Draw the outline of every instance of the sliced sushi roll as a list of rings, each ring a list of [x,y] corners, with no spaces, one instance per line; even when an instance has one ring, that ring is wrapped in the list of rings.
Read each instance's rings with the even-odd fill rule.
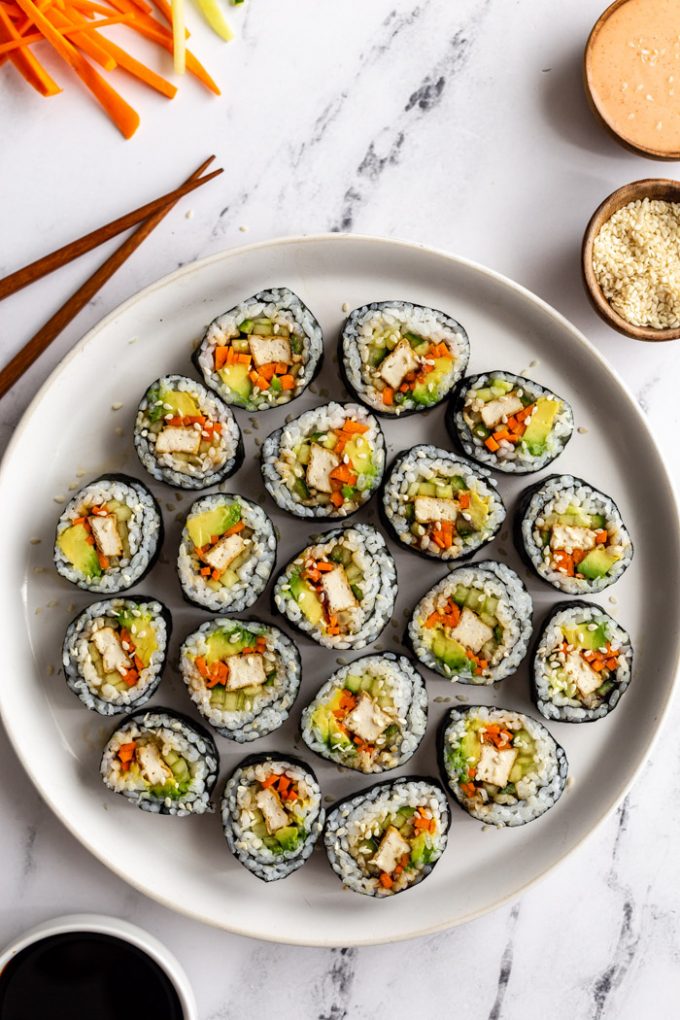
[[[364,656],[336,671],[324,685],[303,712],[301,726],[303,740],[311,750],[336,764],[366,773],[380,773],[399,767],[413,756],[425,733],[427,722],[427,694],[423,680],[408,658],[389,653]]]
[[[567,722],[588,722],[604,717],[615,708],[631,681],[633,658],[632,646],[628,632],[599,606],[584,601],[560,602],[548,616],[539,635],[533,661],[534,699],[539,710],[546,718]]]
[[[248,756],[236,768],[226,783],[221,803],[221,815],[224,834],[229,848],[239,862],[259,879],[269,882],[285,878],[301,867],[310,856],[323,829],[325,814],[322,802],[322,793],[313,771],[300,758],[272,753]]]
[[[134,426],[134,440],[136,451],[143,466],[154,478],[175,487],[187,489],[203,489],[216,484],[235,473],[243,462],[244,450],[240,429],[230,409],[200,383],[181,375],[167,375],[158,379],[150,385],[140,403]]]
[[[211,810],[210,797],[217,778],[219,759],[214,740],[205,728],[181,714],[165,708],[136,710],[119,724],[104,748],[100,769],[104,784],[111,790],[126,797],[132,804],[148,812],[179,816],[204,813]]]
[[[63,646],[62,661],[67,684],[87,707],[107,716],[124,712],[146,703],[158,687],[166,659],[168,644],[172,628],[170,613],[162,603],[152,598],[136,597],[132,598],[114,598],[92,604],[82,611],[68,627]]]
[[[264,483],[269,493],[280,508],[299,517],[320,518],[337,518],[350,516],[368,501],[381,481],[385,462],[385,443],[382,431],[375,417],[358,404],[330,403],[304,413],[267,437],[262,447],[261,467]]]
[[[265,290],[243,300],[211,323],[192,359],[208,387],[216,392],[226,403],[254,412],[289,403],[303,392],[319,371],[323,353],[323,335],[318,321],[297,295],[286,287]]]
[[[219,493],[203,497],[193,503],[188,513],[181,536],[177,564],[178,575],[184,596],[191,603],[214,612],[241,612],[254,603],[266,586],[275,564],[276,554],[276,538],[272,523],[262,508],[241,495]]]
[[[466,370],[469,357],[469,342],[465,330],[455,319],[441,311],[403,301],[372,302],[353,310],[345,322],[339,345],[339,361],[344,383],[354,396],[372,410],[383,415],[398,416],[425,410],[443,401]]]
[[[500,827],[522,825],[539,817],[555,804],[564,790],[568,771],[566,754],[542,723],[527,715],[511,710],[481,706],[463,709],[453,708],[443,719],[439,736],[440,765],[445,783],[460,806],[477,820]]]
[[[633,545],[618,508],[612,499],[583,480],[570,475],[552,475],[525,491],[521,499],[515,522],[515,538],[519,551],[525,560],[543,580],[564,593],[575,595],[595,593],[603,590],[620,578],[630,564],[633,554]]]
[[[283,724],[297,695],[301,679],[300,656],[293,642],[278,628],[252,620],[240,621],[224,617],[204,624],[186,638],[180,651],[180,671],[192,700],[205,720],[223,736],[239,742],[248,742],[273,731]]]
[[[54,553],[55,567],[62,576],[82,589],[114,595],[131,587],[146,575],[156,561],[163,538],[163,525],[160,509],[152,494],[140,481],[122,474],[110,474],[101,477],[83,487],[69,502],[61,514],[57,523]]]
[[[359,524],[333,530],[317,537],[317,541],[303,549],[279,574],[273,592],[274,607],[293,624],[319,644],[335,649],[362,648],[377,639],[391,617],[397,592],[396,566],[382,536],[371,525]]]
[[[416,605],[408,625],[406,638],[418,659],[425,665],[449,679],[471,684],[486,685],[495,683],[515,672],[527,652],[532,630],[532,601],[518,575],[506,565],[495,561],[484,561],[473,565],[458,567],[429,590]]]
[[[358,893],[379,898],[398,894],[415,886],[429,875],[445,850],[450,826],[450,813],[444,790],[436,780],[417,776],[407,776],[396,780],[378,783],[335,804],[329,811],[324,834],[325,847],[331,866],[346,888]]]
[[[430,558],[451,561],[469,558],[494,538],[506,516],[506,510],[495,483],[486,472],[449,452],[430,445],[419,445],[397,456],[390,469],[382,489],[381,510],[385,523],[397,541],[413,551]]]
[[[550,390],[525,377],[497,370],[463,378],[457,386],[447,410],[446,425],[451,436],[465,454],[487,466],[506,473],[523,474],[537,471],[548,465],[561,453],[571,437],[574,426],[572,409],[566,401]]]

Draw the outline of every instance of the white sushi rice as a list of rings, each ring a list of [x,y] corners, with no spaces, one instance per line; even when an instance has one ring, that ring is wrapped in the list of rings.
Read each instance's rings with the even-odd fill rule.
[[[162,535],[162,520],[158,506],[151,492],[137,479],[112,476],[104,476],[82,488],[67,504],[57,523],[56,539],[81,516],[86,508],[101,505],[112,499],[126,505],[133,512],[127,523],[127,539],[130,555],[120,561],[118,566],[107,569],[98,577],[86,579],[65,556],[55,541],[54,560],[57,571],[68,580],[86,590],[110,594],[117,593],[133,586],[146,572],[155,558]]]
[[[414,609],[408,625],[408,638],[418,659],[431,669],[450,679],[465,683],[480,685],[494,684],[515,672],[526,654],[532,631],[532,600],[517,574],[507,565],[493,561],[484,561],[473,565],[454,569],[423,596]],[[496,597],[499,601],[495,613],[503,630],[503,638],[488,665],[479,676],[454,674],[450,668],[435,657],[427,641],[420,621],[428,618],[435,611],[441,609],[458,585],[476,589],[486,596]]]
[[[121,794],[142,810],[181,817],[193,814],[201,814],[211,811],[210,795],[216,781],[219,761],[214,741],[187,719],[167,710],[159,708],[146,711],[142,709],[121,723],[105,746],[100,767],[101,776],[105,785],[114,792]],[[167,747],[185,759],[189,766],[191,779],[188,789],[179,799],[161,798],[153,795],[142,778],[122,769],[118,753],[121,746],[150,734],[160,741],[163,748]]]
[[[212,587],[200,573],[201,564],[185,523],[181,536],[177,562],[178,577],[184,594],[189,601],[215,612],[241,612],[253,604],[265,588],[275,564],[276,554],[276,539],[273,524],[263,509],[242,495],[217,493],[202,498],[193,503],[189,511],[188,517],[211,510],[224,503],[238,502],[241,508],[241,519],[253,532],[247,558],[237,569],[238,582],[230,587],[224,586]]]
[[[279,507],[300,517],[319,518],[343,518],[355,512],[370,499],[382,479],[385,463],[385,443],[382,431],[374,416],[359,404],[332,402],[304,413],[268,436],[262,447],[261,456],[262,477],[267,490]],[[293,489],[296,479],[305,479],[305,467],[298,462],[295,451],[302,441],[312,433],[329,431],[341,428],[349,418],[367,426],[368,431],[362,436],[371,447],[375,471],[371,476],[359,474],[356,486],[359,490],[358,497],[336,508],[324,493],[322,502],[318,495],[311,501],[304,501]]]
[[[446,561],[454,560],[471,555],[494,537],[506,517],[506,510],[501,497],[497,490],[497,484],[487,472],[470,464],[454,454],[431,445],[419,445],[397,458],[387,477],[382,494],[382,507],[388,522],[400,542],[415,551]],[[452,547],[443,551],[427,534],[425,528],[421,537],[411,532],[411,522],[406,514],[407,507],[413,505],[413,498],[408,494],[411,487],[421,482],[426,482],[436,476],[448,479],[457,475],[463,477],[468,488],[475,491],[482,497],[490,499],[490,511],[484,530],[462,537],[456,531]]]
[[[392,616],[397,590],[396,566],[382,535],[370,525],[359,524],[334,530],[320,536],[323,540],[302,550],[278,577],[274,588],[273,597],[276,608],[296,626],[324,647],[339,649],[359,649],[376,640]],[[353,560],[363,572],[362,590],[363,598],[350,613],[351,619],[348,634],[328,635],[318,626],[309,621],[298,604],[290,595],[289,577],[294,570],[303,566],[307,558],[322,559],[328,556],[341,538],[343,547],[352,551]]]
[[[91,604],[71,623],[66,633],[62,654],[62,664],[68,686],[88,708],[105,715],[113,715],[145,704],[158,687],[166,655],[168,636],[165,607],[159,601],[116,598]],[[140,672],[138,681],[133,687],[121,689],[105,681],[101,676],[90,654],[90,644],[95,633],[105,627],[118,628],[119,618],[123,613],[138,617],[151,615],[157,648],[153,652],[149,664]]]
[[[224,834],[231,851],[239,862],[259,878],[267,882],[275,881],[286,877],[302,866],[310,856],[323,829],[325,817],[321,790],[312,771],[298,761],[271,755],[246,759],[234,772],[226,783],[221,803],[221,814]],[[306,837],[295,850],[272,851],[251,829],[253,819],[248,807],[252,788],[261,784],[271,773],[285,776],[298,785],[301,796],[309,800],[304,819]]]
[[[442,743],[443,767],[451,793],[468,813],[480,821],[500,827],[522,825],[537,818],[554,805],[563,792],[567,777],[568,766],[565,752],[541,723],[527,715],[506,709],[474,706],[464,710],[451,709],[444,729]],[[456,773],[449,767],[447,757],[451,752],[455,752],[467,731],[470,719],[499,724],[510,731],[525,729],[535,743],[534,768],[516,784],[517,795],[503,794],[498,801],[487,797],[485,802],[469,798],[463,793]]]
[[[465,454],[487,466],[506,473],[527,473],[537,471],[545,467],[562,453],[573,432],[574,424],[572,409],[566,401],[548,389],[525,377],[502,371],[495,371],[463,379],[453,401],[452,421],[455,437],[460,443]],[[492,452],[485,446],[484,439],[474,435],[470,428],[469,409],[478,410],[484,403],[475,398],[475,391],[489,387],[495,378],[504,380],[521,389],[534,402],[540,397],[552,398],[560,401],[561,406],[549,431],[544,452],[536,456],[520,444],[513,445],[505,440],[498,451]],[[529,425],[530,417],[523,424]]]
[[[324,841],[330,865],[346,887],[360,894],[382,898],[412,887],[428,876],[446,848],[450,821],[450,815],[445,793],[438,784],[416,777],[405,777],[396,781],[380,783],[340,802],[329,811],[324,834]],[[379,877],[368,872],[366,859],[358,851],[368,835],[380,830],[385,819],[394,814],[402,807],[416,808],[427,804],[437,824],[434,851],[429,863],[403,872],[404,888],[386,889],[380,884]]]
[[[139,406],[134,427],[135,448],[142,464],[153,477],[174,487],[189,489],[201,489],[211,487],[236,472],[242,459],[242,442],[240,430],[231,410],[202,384],[182,375],[168,375],[158,379],[148,388]],[[159,420],[152,421],[148,414],[163,411],[161,422],[174,416],[171,405],[164,405],[157,395],[165,389],[189,394],[198,406],[201,414],[212,422],[221,424],[221,432],[212,432],[212,440],[208,450],[196,456],[195,462],[175,453],[157,453],[155,448],[158,434],[155,430]],[[201,432],[200,423],[193,428]]]
[[[542,715],[549,719],[568,722],[585,722],[602,718],[615,708],[631,681],[633,657],[633,651],[629,635],[622,626],[598,606],[582,602],[560,603],[549,618],[540,636],[533,663],[536,704]],[[571,690],[561,667],[564,661],[564,654],[558,651],[565,641],[562,627],[575,625],[583,623],[583,630],[602,625],[606,628],[609,644],[618,651],[618,663],[616,671],[611,674],[613,689],[603,697],[592,695],[584,699],[576,689]]]
[[[195,358],[196,364],[207,385],[228,403],[235,404],[251,411],[258,411],[288,403],[303,392],[315,376],[323,351],[323,337],[319,323],[299,297],[286,287],[266,290],[246,299],[214,320],[208,327]],[[232,392],[226,388],[214,366],[214,352],[216,347],[239,335],[239,326],[245,319],[268,318],[276,324],[287,327],[293,335],[303,340],[302,368],[296,379],[296,385],[292,390],[276,393],[271,389],[254,393],[256,399],[238,400]]]
[[[293,642],[278,628],[251,620],[235,621],[224,617],[206,623],[186,638],[180,651],[180,671],[190,697],[205,720],[223,736],[241,743],[252,741],[279,728],[287,718],[298,692],[301,679],[300,656]],[[195,664],[196,657],[205,657],[208,652],[210,635],[216,631],[233,631],[237,637],[242,627],[266,638],[267,648],[263,655],[266,673],[275,672],[275,679],[254,696],[249,707],[239,711],[227,711],[211,704],[211,693]]]
[[[344,371],[350,386],[360,400],[380,413],[398,416],[406,411],[425,410],[445,397],[464,373],[469,359],[469,342],[465,330],[455,319],[438,310],[406,302],[375,302],[353,310],[346,321],[341,338],[341,355]],[[374,371],[369,363],[371,342],[376,332],[391,336],[397,343],[404,332],[411,332],[432,342],[446,344],[453,359],[451,370],[441,382],[431,404],[419,405],[410,397],[401,404],[390,407],[386,406],[379,391],[375,386]]]
[[[365,656],[336,671],[320,689],[313,700],[303,711],[301,722],[302,738],[310,750],[338,764],[367,773],[380,773],[401,766],[413,756],[423,738],[427,724],[427,692],[422,678],[407,657],[386,653]],[[366,761],[349,755],[341,749],[334,752],[317,735],[313,722],[314,711],[318,706],[329,702],[335,691],[344,689],[347,676],[371,677],[379,680],[392,705],[392,713],[400,734],[389,744],[385,746],[372,758]]]
[[[633,545],[618,508],[612,499],[579,478],[569,475],[551,475],[532,494],[520,512],[520,536],[524,551],[534,569],[539,576],[559,590],[569,595],[590,594],[602,591],[619,579],[630,564],[633,554]],[[567,576],[563,571],[553,568],[549,562],[550,551],[541,544],[541,535],[536,523],[553,514],[565,513],[570,505],[583,509],[585,513],[600,514],[605,518],[604,526],[609,536],[609,546],[620,551],[621,557],[604,576],[592,579]]]

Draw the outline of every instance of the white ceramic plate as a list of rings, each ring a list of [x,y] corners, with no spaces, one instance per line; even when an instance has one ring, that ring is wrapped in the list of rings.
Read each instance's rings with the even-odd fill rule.
[[[353,236],[334,235],[277,241],[226,252],[184,268],[138,294],[92,330],[51,377],[28,410],[4,458],[0,478],[3,513],[2,677],[0,703],[10,738],[33,781],[60,818],[94,854],[127,881],[164,904],[225,929],[267,939],[317,945],[376,943],[415,936],[466,921],[514,896],[564,858],[617,804],[646,758],[667,706],[677,665],[680,609],[678,514],[669,479],[640,410],[606,363],[566,320],[526,290],[469,262],[410,244]],[[328,343],[326,364],[314,388],[290,408],[251,417],[237,412],[246,439],[247,463],[226,487],[258,499],[263,492],[256,459],[260,441],[292,411],[298,413],[329,397],[344,397],[333,353],[344,308],[395,297],[441,308],[460,320],[470,334],[472,372],[495,368],[527,373],[571,401],[579,430],[553,469],[585,476],[616,499],[636,543],[635,561],[622,579],[596,599],[630,630],[636,647],[635,679],[613,715],[590,725],[549,724],[549,728],[568,753],[572,779],[559,804],[541,819],[516,830],[485,829],[453,804],[449,848],[430,878],[410,893],[379,902],[344,891],[320,851],[293,877],[267,887],[243,869],[228,852],[217,815],[179,819],[147,815],[104,789],[97,776],[100,751],[114,724],[86,710],[67,689],[58,667],[66,622],[92,599],[67,584],[50,568],[53,530],[63,499],[84,481],[106,471],[121,470],[144,477],[130,441],[135,408],[146,385],[160,373],[192,371],[189,358],[193,344],[212,317],[264,286],[290,285],[319,317]],[[454,685],[429,673],[430,721],[427,736],[415,758],[397,773],[436,774],[434,731],[448,702],[486,703],[531,711],[526,666],[494,689]],[[183,606],[173,568],[181,517],[192,497],[153,483],[165,515],[167,537],[162,559],[138,590],[161,597],[173,609],[174,644],[209,615]],[[271,749],[296,750],[299,711],[337,664],[335,655],[300,638],[304,668],[303,688],[291,718],[281,730],[245,748],[218,737],[224,775],[246,753]],[[394,619],[377,645],[398,650],[407,608],[446,571],[392,545],[398,564],[400,592]],[[390,453],[425,440],[448,446],[441,408],[385,426]],[[280,565],[305,544],[313,525],[281,515],[267,498],[265,504],[281,533]],[[333,798],[367,786],[371,779],[313,760],[325,793]],[[171,665],[153,702],[193,711],[177,673]],[[509,523],[485,554],[505,560],[527,576],[510,544]],[[528,578],[538,620],[559,599],[557,591]],[[525,480],[501,477],[499,487],[511,513]],[[251,613],[268,617],[268,591]],[[374,520],[374,504],[360,518]]]

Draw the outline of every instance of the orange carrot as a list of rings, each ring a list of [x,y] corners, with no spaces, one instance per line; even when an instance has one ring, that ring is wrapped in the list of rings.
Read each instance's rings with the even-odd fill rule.
[[[214,362],[215,370],[218,371],[227,363],[228,352],[230,351],[230,347],[226,346],[216,346],[214,354]]]
[[[598,531],[596,535],[596,544],[606,544],[608,540],[608,534],[607,530],[603,529]]]
[[[461,492],[458,496],[458,501],[461,509],[468,509],[470,505],[470,492]]]
[[[485,441],[485,446],[488,448],[490,452],[497,452],[500,447],[498,442],[490,435]]]
[[[77,26],[59,10],[53,7],[47,11],[46,16],[61,33],[72,35],[72,42],[81,50],[106,70],[111,71],[115,69],[117,65],[113,57],[98,45],[97,41],[84,32],[77,31]],[[130,16],[120,15],[128,20]]]
[[[385,387],[382,391],[382,395],[383,403],[387,406],[392,406],[394,403],[394,390],[390,387]]]
[[[330,500],[335,507],[338,508],[342,506],[344,499],[340,491],[335,491],[330,494]]]
[[[239,521],[223,532],[222,539],[238,533],[245,528],[245,524],[243,521]]]
[[[21,50],[9,54],[8,58],[31,86],[46,97],[59,94],[62,90],[42,66],[32,53]],[[16,28],[0,3],[0,41],[11,41],[21,38],[21,31]]]
[[[380,883],[384,888],[388,889],[392,888],[394,883],[392,877],[386,872],[381,872],[379,879]]]
[[[295,386],[295,379],[291,374],[287,374],[279,377],[280,384],[283,390],[286,391],[293,389]]]

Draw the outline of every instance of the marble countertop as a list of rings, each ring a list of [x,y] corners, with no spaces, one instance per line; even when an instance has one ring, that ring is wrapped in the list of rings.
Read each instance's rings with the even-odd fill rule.
[[[226,49],[197,26],[197,48],[225,89],[218,101],[187,80],[172,105],[126,87],[143,114],[142,129],[125,144],[77,86],[48,103],[31,94],[6,66],[0,70],[0,192],[2,200],[0,276],[173,185],[212,151],[227,172],[171,215],[0,404],[0,437],[4,445],[37,388],[80,335],[122,300],[175,267],[221,249],[272,236],[342,230],[406,238],[458,252],[507,274],[548,300],[586,333],[631,387],[650,422],[675,478],[680,477],[678,448],[680,344],[639,345],[608,330],[593,314],[580,287],[579,241],[590,214],[603,197],[625,181],[677,171],[627,153],[602,133],[586,108],[580,81],[580,59],[587,32],[601,10],[602,0],[568,4],[555,0],[426,0],[396,7],[393,0],[347,0],[334,6],[306,0],[286,5],[249,0],[232,14],[239,38]],[[269,1015],[339,1020],[386,1014],[398,1020],[423,1013],[471,1018],[639,1018],[653,1002],[658,1015],[677,1014],[680,889],[676,880],[680,816],[670,808],[680,768],[672,727],[680,722],[677,698],[646,772],[616,813],[569,859],[516,903],[459,929],[418,941],[376,948],[317,950],[258,943],[203,927],[146,899],[108,872],[59,824],[32,787],[5,739],[0,740],[0,856],[0,944],[38,920],[73,911],[111,912],[140,924],[163,939],[184,963],[197,994],[202,1020],[222,1020]],[[103,258],[98,251],[2,304],[3,359],[10,358]]]

